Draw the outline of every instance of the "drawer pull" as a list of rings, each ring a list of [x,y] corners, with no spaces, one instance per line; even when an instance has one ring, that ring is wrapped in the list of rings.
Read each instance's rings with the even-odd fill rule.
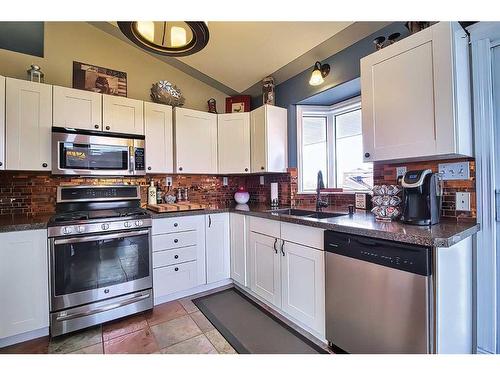
[[[174,243],[178,243],[178,239],[174,239],[173,243],[174,241]]]
[[[174,223],[174,225],[173,223],[174,227],[178,227],[178,223]]]
[[[177,271],[180,269],[177,267],[176,266],[174,270]]]
[[[174,255],[174,259],[178,259],[180,257],[178,255]]]

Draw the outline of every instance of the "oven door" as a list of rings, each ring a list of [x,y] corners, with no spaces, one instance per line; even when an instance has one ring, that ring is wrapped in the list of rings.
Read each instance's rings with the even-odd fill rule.
[[[51,238],[50,243],[50,270],[51,312],[102,300],[150,288],[152,287],[151,231],[143,230],[104,234],[100,235],[65,238]]]
[[[137,174],[135,172],[136,143],[134,139],[111,137],[72,133],[62,133],[54,132],[52,136],[52,174],[73,175],[115,175],[124,176]]]

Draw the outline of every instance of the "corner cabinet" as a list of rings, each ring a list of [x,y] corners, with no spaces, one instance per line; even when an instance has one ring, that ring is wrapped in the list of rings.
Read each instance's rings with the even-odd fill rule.
[[[0,76],[0,170],[5,170],[5,77]]]
[[[0,339],[48,327],[49,323],[49,312],[48,269],[47,234],[46,230],[34,230],[31,231],[0,233],[0,281],[0,298],[2,305],[0,312]]]
[[[217,114],[182,108],[175,108],[174,113],[175,163],[176,168],[175,173],[212,174],[217,174]]]
[[[206,257],[207,283],[211,283],[230,278],[230,238],[229,213],[220,213],[218,214],[210,214],[205,216],[205,233],[206,239],[205,243],[206,249]]]
[[[51,171],[51,139],[52,117],[52,85],[38,83],[10,78],[6,78],[5,104],[6,108],[5,122],[6,128],[5,136],[6,154],[6,169],[14,170]]]
[[[362,123],[363,131],[364,161],[375,161],[433,157],[444,158],[449,157],[472,156],[472,138],[468,44],[468,36],[457,22],[440,22],[370,55],[361,60]]]
[[[68,127],[87,130],[102,130],[102,95],[94,92],[57,86],[53,86],[53,126],[60,127]]]
[[[143,101],[118,96],[108,95],[103,95],[103,110],[102,114],[103,124],[103,131],[108,132],[144,135]]]
[[[147,173],[159,173],[164,174],[173,172],[173,140],[172,117],[172,107],[167,105],[145,102],[144,107],[145,140],[146,144],[146,169]]]
[[[250,112],[236,113],[219,114],[217,119],[218,125],[218,173],[223,174],[250,173],[250,166],[251,162],[250,157]]]
[[[251,132],[250,138],[251,142],[251,172],[276,172],[278,173],[286,172],[287,168],[287,110],[283,108],[270,105],[264,105],[250,112]]]

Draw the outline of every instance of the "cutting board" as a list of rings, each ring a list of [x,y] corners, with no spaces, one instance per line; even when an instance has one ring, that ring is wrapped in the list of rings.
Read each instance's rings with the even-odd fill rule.
[[[197,210],[201,210],[207,208],[207,204],[202,204],[186,202],[181,203],[167,204],[168,203],[152,205],[148,204],[147,209],[157,212],[173,212],[182,211]]]

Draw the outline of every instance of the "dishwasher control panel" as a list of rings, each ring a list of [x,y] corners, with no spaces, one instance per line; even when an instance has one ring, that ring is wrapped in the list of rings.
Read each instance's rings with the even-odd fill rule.
[[[407,244],[384,240],[375,239],[367,237],[346,234],[330,231],[325,231],[325,251],[397,269],[426,276],[431,275],[431,248]]]

